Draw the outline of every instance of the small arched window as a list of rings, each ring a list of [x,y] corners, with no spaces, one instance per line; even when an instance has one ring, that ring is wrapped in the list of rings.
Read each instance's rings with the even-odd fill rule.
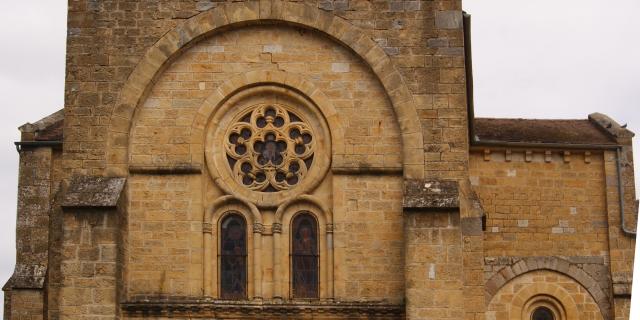
[[[292,224],[291,266],[292,284],[292,294],[293,298],[314,299],[319,297],[319,263],[318,232],[317,221],[310,213],[302,213],[295,217]]]
[[[532,314],[531,319],[532,320],[556,320],[555,316],[553,311],[546,307],[537,307]]]
[[[230,214],[223,219],[221,224],[220,263],[220,295],[222,299],[245,299],[247,296],[247,236],[245,219],[237,214]]]

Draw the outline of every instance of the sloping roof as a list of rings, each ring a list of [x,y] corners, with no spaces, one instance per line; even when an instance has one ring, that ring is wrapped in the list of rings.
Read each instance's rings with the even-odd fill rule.
[[[36,131],[36,135],[35,140],[38,141],[63,141],[63,134],[64,120],[63,118],[55,122],[48,126],[40,130]]]
[[[64,208],[103,208],[116,207],[127,178],[117,177],[79,176],[74,176],[71,180],[61,205]]]
[[[591,120],[552,120],[530,119],[475,118],[473,128],[476,141],[481,142],[491,141],[491,142],[533,143],[568,144],[578,144],[617,145],[615,137],[602,128],[599,124]],[[63,141],[64,110],[62,109],[32,124],[36,128],[35,141]]]
[[[488,141],[497,142],[530,143],[567,144],[585,144],[608,145],[616,145],[617,143],[612,136],[604,131],[596,124],[588,120],[549,120],[527,119],[506,119],[484,118],[476,118],[474,122],[474,134],[477,142]]]
[[[20,127],[20,131],[26,130],[35,133],[35,141],[63,141],[64,115],[64,109],[62,109],[48,116],[41,119],[34,123],[28,123]]]

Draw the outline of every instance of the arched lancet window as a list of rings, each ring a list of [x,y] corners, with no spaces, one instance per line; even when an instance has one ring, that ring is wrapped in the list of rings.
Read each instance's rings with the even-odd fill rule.
[[[319,254],[317,221],[310,213],[301,213],[294,218],[292,225],[291,264],[292,294],[293,298],[313,299],[319,297]]]
[[[556,320],[553,311],[546,307],[537,307],[532,314],[531,319],[532,320]]]
[[[221,224],[220,257],[220,297],[223,299],[245,299],[247,296],[247,236],[245,219],[237,214],[230,214],[223,219]]]

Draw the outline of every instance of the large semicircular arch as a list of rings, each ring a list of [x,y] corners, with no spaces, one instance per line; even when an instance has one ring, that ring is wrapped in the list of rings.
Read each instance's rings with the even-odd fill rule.
[[[162,70],[184,51],[199,40],[215,32],[239,26],[263,23],[294,25],[319,31],[352,50],[368,65],[379,80],[391,102],[402,134],[403,152],[403,176],[408,179],[424,179],[424,165],[423,136],[414,100],[402,77],[386,54],[364,31],[342,18],[307,4],[273,0],[271,1],[253,1],[226,3],[190,18],[166,34],[149,49],[126,81],[111,117],[107,140],[108,152],[107,162],[109,175],[127,175],[129,135],[136,110]]]

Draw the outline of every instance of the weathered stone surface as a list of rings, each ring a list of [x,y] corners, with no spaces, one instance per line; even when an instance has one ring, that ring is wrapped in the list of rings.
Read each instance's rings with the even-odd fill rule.
[[[405,192],[402,206],[406,209],[450,209],[459,207],[459,196],[458,183],[454,181],[426,180],[407,180],[405,183]]]
[[[220,301],[201,299],[189,297],[152,297],[140,297],[133,301],[124,302],[123,308],[126,313],[133,317],[142,314],[154,316],[158,316],[169,313],[175,316],[187,316],[193,313],[197,313],[203,316],[228,318],[261,319],[278,317],[284,314],[298,314],[302,312],[315,318],[322,318],[326,317],[335,318],[349,317],[349,319],[398,319],[404,317],[404,306],[373,302],[359,301],[337,303],[327,302],[285,303],[275,304],[258,302],[245,305],[240,305],[227,301]]]
[[[43,289],[47,270],[47,267],[42,265],[30,265],[18,264],[15,268],[12,277],[8,281],[3,287],[3,290],[24,289]]]
[[[609,307],[608,305],[598,304],[598,302],[602,297],[597,294],[593,296],[588,293],[577,283],[572,278],[559,274],[543,270],[538,270],[517,277],[503,285],[487,307],[487,314],[491,316],[495,316],[495,319],[515,319],[520,316],[525,303],[535,303],[543,300],[539,298],[550,294],[563,305],[567,305],[566,311],[568,317],[577,316],[582,319],[586,318],[599,319],[611,319],[605,312],[604,316],[600,311],[600,307]],[[537,279],[548,279],[543,282],[537,281]]]
[[[468,236],[478,236],[483,235],[482,224],[482,218],[478,217],[474,217],[472,218],[462,218],[461,221],[461,230],[463,235]]]
[[[614,283],[613,286],[613,292],[614,296],[619,297],[631,297],[632,289],[632,283]]]
[[[159,175],[192,174],[199,174],[202,172],[202,168],[200,165],[186,164],[185,165],[165,166],[129,166],[129,173],[134,174],[155,174]]]
[[[613,276],[613,293],[615,297],[631,297],[631,291],[633,283],[633,279],[632,274],[618,274]]]
[[[593,113],[589,115],[589,120],[596,125],[600,127],[603,131],[608,133],[615,138],[620,139],[631,138],[635,136],[635,134],[626,128],[622,126],[614,120],[606,115],[601,113]]]
[[[475,296],[474,292],[465,292],[464,282],[459,280],[463,277],[465,269],[463,262],[462,237],[458,211],[437,210],[424,215],[422,211],[405,211],[404,218],[404,274],[407,279],[405,293],[408,314],[440,314],[443,319],[462,319],[460,309],[454,307],[464,300],[469,301],[474,300]],[[424,303],[425,300],[431,299],[435,296],[447,296],[437,304]],[[411,318],[424,319],[421,317],[415,316]]]
[[[92,176],[74,176],[67,189],[62,203],[62,207],[67,208],[88,208],[92,207],[101,208],[99,207],[110,208],[115,207],[117,204],[125,184],[127,178],[90,177]]]
[[[196,4],[196,10],[201,11],[205,11],[210,9],[216,6],[216,2],[211,0],[206,0],[202,1],[198,1]]]
[[[436,11],[435,16],[436,28],[447,29],[458,29],[462,28],[462,11]]]
[[[560,144],[572,145],[573,144],[615,145],[616,142],[611,135],[592,120],[558,120],[504,119],[478,118],[474,120],[474,135],[479,142],[486,141],[500,141],[508,143],[529,143]]]
[[[601,270],[608,268],[602,259],[585,259],[585,257],[573,257],[563,258],[544,256],[536,257],[485,257],[485,277],[487,281],[485,289],[486,295],[494,307],[498,308],[505,301],[499,302],[503,294],[511,295],[503,289],[509,282],[518,281],[527,274],[539,270],[545,270],[550,275],[563,275],[570,278],[587,291],[594,300],[605,319],[609,319],[612,314],[609,289],[611,279],[608,273]],[[581,299],[579,292],[573,294],[574,298]],[[620,285],[620,290],[624,290],[624,285]]]

